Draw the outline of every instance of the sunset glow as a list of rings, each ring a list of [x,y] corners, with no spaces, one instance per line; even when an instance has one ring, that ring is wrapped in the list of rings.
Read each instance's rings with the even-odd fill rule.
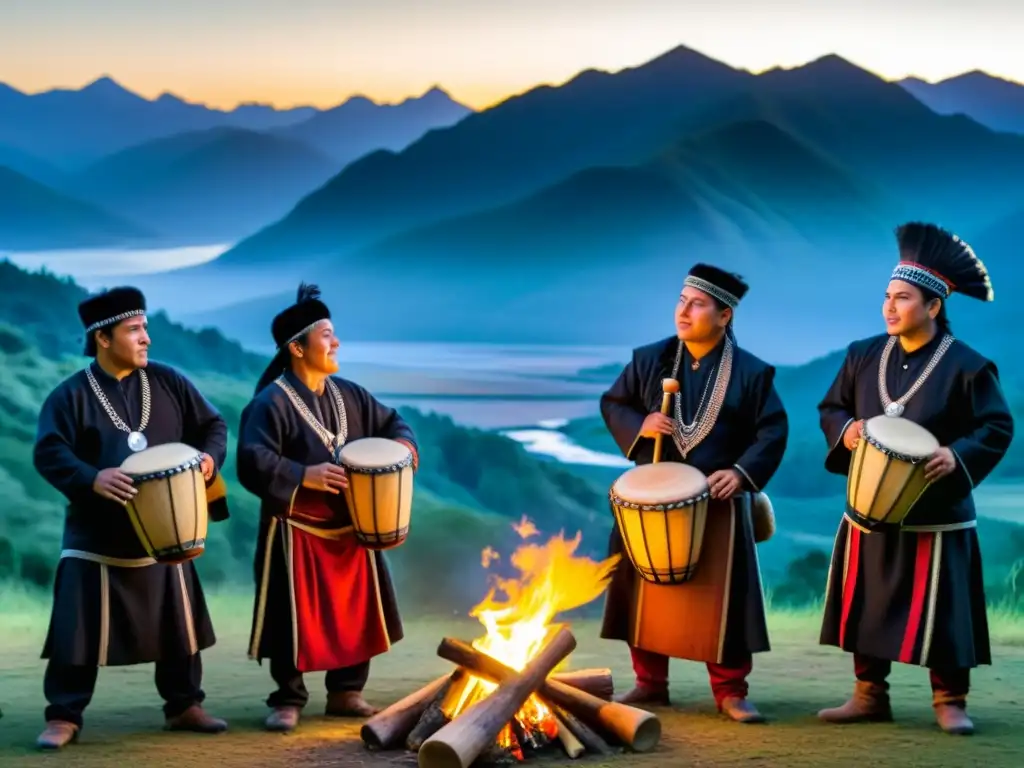
[[[613,71],[640,64],[682,43],[734,66],[757,72],[775,66],[797,66],[827,53],[837,53],[892,80],[912,74],[934,81],[974,69],[1024,81],[1024,59],[1018,54],[1014,31],[1024,25],[1024,8],[996,0],[918,11],[876,2],[838,2],[827,8],[807,0],[765,6],[748,0],[725,0],[717,4],[655,0],[577,2],[573,0],[473,3],[468,0],[436,0],[427,5],[409,0],[379,0],[372,4],[335,0],[268,0],[257,5],[241,0],[225,0],[213,6],[187,0],[173,4],[133,4],[110,0],[84,4],[71,0],[38,0],[6,7],[0,38],[0,81],[30,93],[57,87],[78,88],[106,73],[145,98],[154,98],[168,90],[189,100],[227,109],[251,100],[284,106],[332,106],[357,93],[392,104],[440,85],[455,98],[478,110],[540,84],[559,84],[587,67]]]

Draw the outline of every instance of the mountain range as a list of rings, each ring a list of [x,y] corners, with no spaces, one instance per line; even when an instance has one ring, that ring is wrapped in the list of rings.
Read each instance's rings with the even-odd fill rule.
[[[711,260],[744,273],[754,286],[743,308],[751,323],[747,343],[774,360],[827,351],[876,324],[878,294],[895,258],[892,227],[908,218],[939,221],[978,245],[998,287],[1020,274],[1014,246],[1024,210],[1024,135],[994,129],[967,89],[947,89],[947,108],[928,107],[911,80],[893,84],[833,54],[799,67],[750,74],[681,46],[638,66],[616,72],[584,71],[560,86],[539,86],[482,112],[465,114],[439,88],[391,108],[358,97],[314,115],[252,113],[261,126],[194,127],[118,150],[49,184],[54,193],[87,201],[143,231],[225,242],[249,234],[212,264],[136,280],[161,305],[194,323],[213,323],[244,343],[261,344],[266,317],[288,302],[298,280],[315,280],[345,313],[344,335],[353,339],[629,344],[663,330],[683,274],[693,260]],[[33,156],[0,131],[0,155],[27,177],[54,172],[53,156]],[[157,106],[104,80],[81,91],[125,109]],[[186,107],[209,120],[242,120],[242,115]],[[965,309],[967,323],[993,318],[992,307]],[[1024,87],[1004,81],[1006,115]],[[359,151],[355,160],[329,142],[340,134]],[[27,97],[64,104],[72,94],[61,92]],[[834,311],[844,295],[856,297],[845,312]],[[799,313],[779,300],[783,295],[800,306]],[[389,120],[404,108],[409,121]]]
[[[243,104],[230,111],[215,109],[165,92],[152,101],[130,91],[106,75],[79,89],[56,89],[29,95],[0,82],[0,145],[7,145],[66,170],[79,170],[117,151],[181,133],[227,127],[256,131],[284,131],[345,162],[367,150],[379,147],[398,148],[402,137],[411,140],[430,128],[451,124],[472,111],[453,100],[438,87],[398,104],[380,104],[358,96],[325,111],[309,106],[281,109],[258,103]],[[388,134],[384,142],[367,144],[366,136],[356,135],[349,142],[343,122],[331,122],[346,114],[374,122]],[[312,119],[309,128],[300,127]]]
[[[898,83],[934,111],[940,114],[964,114],[994,130],[1016,133],[1024,133],[1024,86],[1020,83],[995,76],[976,70],[931,84],[918,78],[907,78]]]
[[[679,47],[643,65],[616,73],[586,71],[559,87],[539,87],[444,129],[434,130],[401,152],[379,151],[362,157],[301,202],[289,215],[242,242],[204,269],[242,281],[271,273],[286,283],[315,279],[344,312],[347,338],[372,340],[439,340],[628,345],[665,329],[685,269],[696,260],[711,260],[745,274],[754,286],[744,305],[749,345],[776,361],[825,352],[876,325],[880,294],[896,256],[892,229],[904,219],[932,219],[991,245],[982,252],[998,286],[1017,272],[1016,259],[1002,248],[1009,223],[1024,206],[1024,136],[996,132],[963,115],[939,115],[905,90],[834,55],[801,66],[753,75]],[[191,316],[194,322],[215,322],[233,337],[253,343],[271,308],[289,304],[292,289]],[[855,297],[848,312],[834,311],[844,295]],[[970,307],[965,312],[991,318],[990,308]]]
[[[231,243],[286,215],[296,202],[332,177],[353,159],[379,148],[399,150],[429,129],[454,123],[471,111],[437,88],[397,104],[381,104],[356,96],[327,111],[306,107],[282,110],[259,104],[242,105],[228,112],[188,102],[168,93],[150,101],[125,89],[110,78],[102,78],[79,90],[54,90],[30,96],[0,83],[0,166],[48,188],[48,193],[18,202],[20,209],[32,204],[31,218],[16,219],[12,202],[0,196],[0,213],[8,222],[0,228],[0,249],[20,249],[29,241],[38,249],[97,246],[126,247],[135,242],[119,236],[116,229],[105,228],[106,237],[76,237],[82,230],[76,221],[65,222],[61,206],[47,207],[46,200],[73,199],[81,206],[98,206],[152,235],[154,245]]]

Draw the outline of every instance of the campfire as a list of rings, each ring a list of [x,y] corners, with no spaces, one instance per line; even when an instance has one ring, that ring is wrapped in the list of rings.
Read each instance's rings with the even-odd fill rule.
[[[419,768],[468,768],[473,764],[515,764],[549,749],[561,748],[572,759],[589,752],[608,755],[620,746],[643,752],[653,748],[660,738],[660,723],[651,712],[612,702],[613,684],[610,669],[563,670],[566,661],[577,643],[567,626],[555,623],[556,616],[596,600],[605,589],[619,556],[598,562],[576,554],[582,536],[570,540],[558,534],[543,545],[524,541],[510,557],[510,565],[520,574],[513,579],[492,575],[492,587],[484,600],[469,613],[483,625],[485,633],[471,643],[444,637],[437,654],[455,665],[455,669],[377,714],[363,726],[361,736],[368,749],[406,749],[418,753]],[[513,527],[525,541],[538,535],[538,530],[525,518]],[[490,546],[482,554],[482,564],[486,569],[502,559]]]

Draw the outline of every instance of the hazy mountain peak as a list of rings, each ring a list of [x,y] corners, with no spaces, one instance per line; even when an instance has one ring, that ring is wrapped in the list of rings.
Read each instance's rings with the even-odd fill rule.
[[[123,86],[109,75],[102,75],[79,90],[82,93],[88,93],[100,95],[129,95],[137,98],[141,98],[136,94]]]

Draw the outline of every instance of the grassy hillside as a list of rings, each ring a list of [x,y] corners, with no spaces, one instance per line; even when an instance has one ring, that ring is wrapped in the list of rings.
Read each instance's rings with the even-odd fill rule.
[[[586,531],[583,549],[596,557],[604,552],[610,520],[604,510],[602,489],[555,464],[538,460],[513,441],[493,433],[462,428],[446,418],[402,410],[416,431],[422,454],[410,541],[390,557],[405,589],[421,607],[449,608],[477,598],[486,577],[479,554],[488,545],[504,551],[518,540],[510,525],[526,514],[546,533]],[[77,355],[81,341],[74,310],[81,287],[44,274],[28,274],[6,263],[0,276],[0,494],[8,503],[0,507],[0,579],[17,578],[45,588],[56,564],[63,517],[63,499],[36,474],[31,459],[38,409],[52,387],[88,362]],[[224,416],[230,429],[229,458],[223,471],[228,482],[232,515],[228,522],[211,526],[209,550],[218,555],[201,558],[199,567],[210,584],[248,581],[259,510],[257,501],[237,484],[234,462],[237,423],[265,361],[238,348],[212,330],[194,333],[158,316],[150,318],[154,358],[184,369]],[[26,321],[27,309],[37,310]]]

